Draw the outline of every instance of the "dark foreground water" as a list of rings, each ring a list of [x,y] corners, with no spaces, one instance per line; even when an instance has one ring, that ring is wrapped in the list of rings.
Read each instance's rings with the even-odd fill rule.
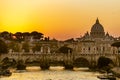
[[[100,74],[97,72],[90,72],[89,73],[88,68],[74,68],[74,70],[64,70],[64,68],[62,67],[51,67],[50,70],[40,70],[40,68],[38,67],[27,67],[27,71],[23,72],[19,72],[14,70],[10,70],[14,73],[12,73],[12,76],[8,77],[1,77],[0,80],[100,80],[97,78],[97,74],[98,75]]]

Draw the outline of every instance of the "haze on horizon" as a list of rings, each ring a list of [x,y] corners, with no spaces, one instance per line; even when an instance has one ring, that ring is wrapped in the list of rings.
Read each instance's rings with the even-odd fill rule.
[[[11,33],[20,32],[27,32],[38,31],[42,33],[46,36],[50,36],[50,38],[55,38],[59,40],[62,40],[70,38],[76,38],[81,36],[79,35],[85,35],[83,34],[87,31],[89,31],[89,33],[92,26],[95,22],[97,17],[98,17],[100,22],[103,26],[105,30],[105,32],[109,32],[111,34],[109,35],[118,36],[120,35],[119,29],[120,31],[120,0],[0,0],[0,32],[4,31],[13,32]]]

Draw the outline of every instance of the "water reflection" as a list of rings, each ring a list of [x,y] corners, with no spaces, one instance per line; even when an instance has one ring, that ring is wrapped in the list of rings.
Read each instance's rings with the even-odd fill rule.
[[[41,67],[35,66],[31,66],[33,67],[26,67],[26,71],[30,71],[34,72],[42,70],[39,68]]]
[[[0,78],[0,80],[99,80],[96,76],[100,74],[96,72],[90,72],[89,73],[88,68],[74,68],[74,70],[64,70],[64,67],[59,67],[61,66],[55,67],[50,67],[50,69],[48,70],[41,70],[40,67],[32,66],[34,67],[27,67],[27,68],[26,72],[20,73],[18,73],[14,72],[14,69],[13,72],[12,76],[3,78]]]
[[[64,67],[61,66],[53,67],[54,66],[50,67],[49,71],[50,70],[55,70],[59,71],[60,69],[60,71],[64,70]]]

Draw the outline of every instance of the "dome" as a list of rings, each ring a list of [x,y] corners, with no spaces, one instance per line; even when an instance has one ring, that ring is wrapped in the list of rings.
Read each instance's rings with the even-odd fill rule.
[[[92,37],[96,37],[99,38],[104,36],[105,35],[103,26],[100,24],[98,19],[97,17],[96,23],[92,26],[91,31],[91,33],[90,33]]]
[[[102,25],[100,24],[98,19],[97,19],[95,24],[92,26],[91,31],[92,32],[96,31],[94,32],[98,31],[96,32],[100,31],[98,32],[104,32],[104,29]]]

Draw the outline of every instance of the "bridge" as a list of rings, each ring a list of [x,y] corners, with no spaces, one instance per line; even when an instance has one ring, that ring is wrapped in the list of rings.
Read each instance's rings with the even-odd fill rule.
[[[100,57],[103,56],[112,60],[114,64],[115,62],[117,66],[118,61],[117,58],[117,54],[81,54],[76,52],[75,54],[75,52],[66,54],[60,53],[43,53],[39,52],[33,53],[28,52],[30,53],[22,52],[12,52],[10,53],[1,55],[1,62],[4,58],[8,57],[9,59],[13,59],[17,62],[19,60],[23,60],[24,62],[27,66],[41,66],[39,67],[44,68],[46,66],[50,67],[51,66],[64,66],[66,68],[81,67],[89,67],[91,65],[97,65],[97,62]]]

